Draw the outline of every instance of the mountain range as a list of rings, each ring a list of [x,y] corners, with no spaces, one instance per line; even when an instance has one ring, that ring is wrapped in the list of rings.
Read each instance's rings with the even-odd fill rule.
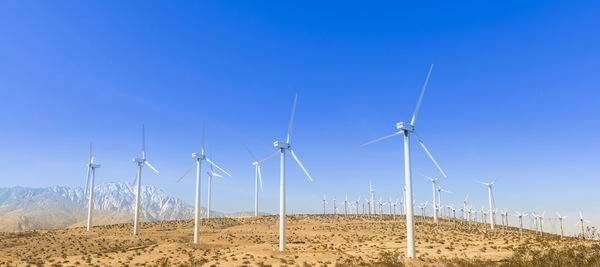
[[[46,229],[55,229],[84,226],[87,220],[87,204],[88,200],[81,187],[54,186],[45,188],[30,188],[22,187],[0,188],[0,231],[16,231]],[[94,225],[128,223],[132,222],[135,205],[135,187],[126,183],[107,183],[94,186]],[[170,196],[163,191],[153,186],[143,185],[141,191],[140,218],[144,221],[155,221],[193,219],[194,207],[175,197]],[[211,210],[211,217],[224,217],[224,213]],[[201,207],[201,216],[205,217],[206,209]]]

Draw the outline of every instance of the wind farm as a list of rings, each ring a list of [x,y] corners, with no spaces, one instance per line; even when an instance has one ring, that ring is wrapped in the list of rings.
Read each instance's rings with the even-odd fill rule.
[[[493,3],[499,7],[442,3],[318,3],[239,3],[166,3],[162,5],[106,2],[102,3],[0,3],[0,19],[11,37],[0,43],[0,126],[0,266],[600,266],[600,211],[595,190],[600,186],[597,141],[600,87],[593,63],[600,60],[596,3]]]

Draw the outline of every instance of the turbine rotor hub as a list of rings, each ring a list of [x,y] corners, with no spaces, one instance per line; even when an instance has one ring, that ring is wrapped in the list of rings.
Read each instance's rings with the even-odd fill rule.
[[[285,142],[279,141],[275,141],[274,143],[274,147],[281,149],[288,149],[290,148],[290,144],[289,144]]]
[[[411,125],[407,123],[402,122],[398,122],[396,125],[396,128],[399,130],[408,132],[412,132],[414,131],[414,127]]]

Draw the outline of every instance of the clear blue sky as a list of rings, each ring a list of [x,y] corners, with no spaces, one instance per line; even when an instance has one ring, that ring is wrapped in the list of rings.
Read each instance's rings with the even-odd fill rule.
[[[487,206],[486,188],[473,181],[497,179],[496,202],[499,209],[558,212],[570,215],[568,224],[573,225],[579,208],[598,225],[600,218],[598,202],[599,175],[600,81],[598,70],[600,39],[599,3],[595,1],[513,1],[453,3],[441,2],[414,3],[306,2],[295,4],[282,1],[241,3],[225,1],[204,2],[92,1],[3,1],[0,8],[0,186],[84,186],[88,141],[94,141],[96,160],[103,165],[97,172],[97,182],[131,181],[137,169],[131,158],[140,154],[140,124],[146,123],[148,160],[162,172],[158,176],[146,170],[142,183],[155,185],[191,203],[194,197],[192,176],[177,185],[175,181],[194,162],[190,154],[200,149],[201,118],[206,118],[207,149],[218,163],[234,176],[214,182],[214,209],[225,211],[252,210],[254,170],[243,144],[248,146],[261,158],[275,151],[271,142],[285,138],[294,93],[300,93],[292,142],[301,160],[316,180],[310,184],[295,164],[288,160],[288,208],[298,212],[320,212],[323,193],[341,200],[346,193],[352,198],[368,195],[368,181],[372,178],[377,196],[397,197],[403,186],[402,142],[399,137],[361,148],[359,144],[393,132],[396,121],[409,121],[430,63],[435,65],[417,124],[421,136],[449,175],[441,184],[454,193],[443,198],[458,205],[468,191],[476,208]],[[275,213],[278,207],[278,164],[275,160],[264,166],[265,192],[259,197],[263,211]],[[437,176],[436,169],[413,142],[413,172]],[[418,204],[431,198],[430,183],[416,175],[413,184]]]

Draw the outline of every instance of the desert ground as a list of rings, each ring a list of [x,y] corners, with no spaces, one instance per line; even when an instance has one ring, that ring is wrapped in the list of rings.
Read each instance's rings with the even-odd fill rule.
[[[202,219],[200,244],[193,244],[193,220],[142,223],[139,236],[132,236],[132,224],[121,224],[97,226],[87,233],[84,228],[73,228],[61,230],[44,230],[0,233],[0,266],[90,266],[306,266],[537,266],[600,266],[600,243],[596,241],[585,241],[571,237],[567,238],[548,234],[541,236],[532,231],[525,231],[521,238],[518,228],[498,226],[492,231],[480,223],[470,223],[442,218],[438,226],[429,218],[416,217],[416,237],[417,259],[405,259],[405,222],[403,216],[331,215],[295,215],[287,217],[287,252],[278,252],[278,216]]]

